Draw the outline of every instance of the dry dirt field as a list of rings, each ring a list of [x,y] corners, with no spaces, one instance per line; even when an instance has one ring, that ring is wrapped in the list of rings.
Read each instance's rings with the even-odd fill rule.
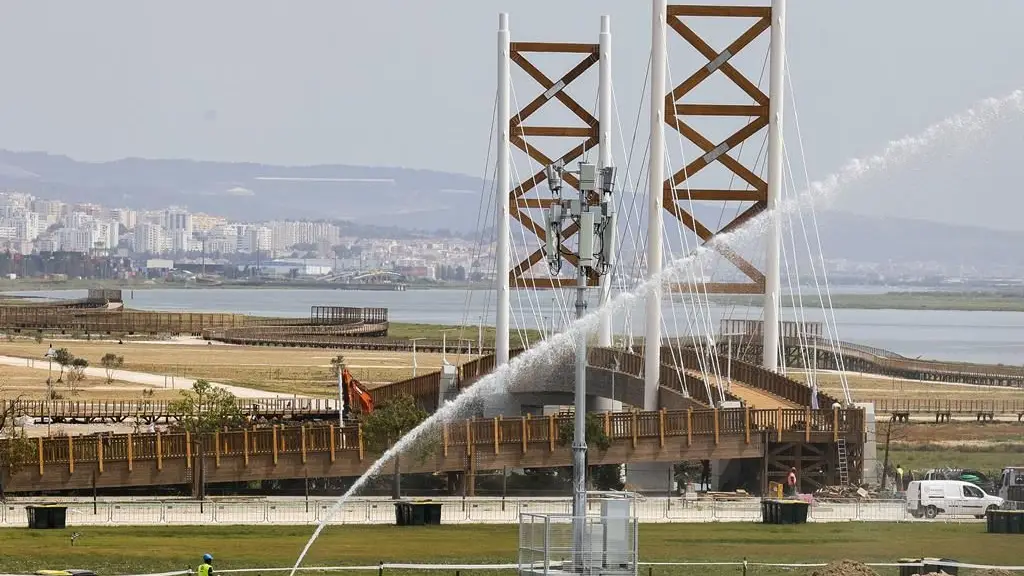
[[[331,359],[342,354],[353,376],[369,387],[412,377],[412,354],[404,352],[342,351],[317,349],[207,345],[203,343],[163,343],[92,341],[52,341],[55,348],[65,347],[74,355],[88,359],[91,367],[100,367],[100,357],[109,352],[124,356],[124,370],[190,378],[203,378],[213,381],[269,391],[335,397],[337,384],[332,374]],[[0,355],[35,358],[35,365],[42,376],[40,383],[44,388],[47,362],[43,357],[51,341],[47,340],[40,344],[30,340],[0,341]],[[439,370],[442,361],[440,354],[417,353],[418,374]],[[462,364],[472,357],[449,355],[449,362]],[[3,366],[0,370],[6,372],[9,367]]]
[[[109,383],[102,377],[89,376],[72,389],[67,383],[56,383],[59,369],[55,368],[53,375],[54,383],[53,387],[63,400],[171,400],[179,398],[177,390],[165,390],[130,382],[126,382],[116,379]],[[37,368],[2,365],[0,369],[0,398],[12,399],[19,397],[26,400],[44,400],[46,396],[46,388],[47,370],[38,368],[47,366],[43,363],[36,363]],[[143,390],[152,390],[152,395],[143,395]]]

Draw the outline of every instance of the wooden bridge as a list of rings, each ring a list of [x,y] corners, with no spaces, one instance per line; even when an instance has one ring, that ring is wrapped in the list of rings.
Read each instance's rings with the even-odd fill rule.
[[[1018,421],[1024,421],[1024,399],[985,400],[967,399],[912,399],[884,398],[867,400],[875,404],[876,413],[887,413],[901,421],[907,421],[911,415],[934,415],[936,422],[950,421],[953,416],[964,416],[973,417],[979,421],[993,421],[997,415],[1015,415]]]
[[[2,403],[3,413],[18,417],[30,417],[38,423],[92,424],[97,423],[122,423],[130,420],[142,424],[179,422],[183,414],[179,413],[174,402],[162,400],[109,401],[105,400],[81,401],[55,400],[7,400]],[[286,421],[337,420],[339,403],[337,399],[287,398],[267,398],[245,399],[238,398],[237,402],[240,412],[253,421]]]
[[[841,366],[845,371],[868,373],[912,380],[1020,387],[1024,387],[1024,367],[912,359],[884,349],[845,342],[834,343],[822,338],[802,338],[788,337],[783,339],[784,357],[788,368],[838,370]],[[720,337],[716,342],[719,355],[723,358],[730,354],[734,358],[752,362],[759,362],[763,352],[760,339],[744,335]]]
[[[179,485],[194,482],[201,467],[207,483],[314,477],[341,477],[362,475],[376,458],[366,448],[361,427],[309,426],[272,426],[193,436],[188,433],[72,436],[33,439],[34,449],[12,472],[4,471],[3,486],[7,493],[157,485]],[[856,480],[860,466],[860,446],[864,432],[862,410],[756,409],[745,408],[724,410],[686,410],[604,413],[603,428],[611,443],[605,451],[592,447],[587,458],[592,465],[632,462],[674,462],[705,459],[766,458],[761,483],[780,478],[791,464],[799,467],[805,486],[811,488],[835,481],[835,451],[827,449],[841,440],[851,445],[850,478]],[[471,476],[480,470],[571,466],[571,415],[553,416],[479,419],[445,423],[430,431],[436,442],[432,451],[401,459],[404,472],[461,471]],[[820,453],[831,466],[820,466]]]

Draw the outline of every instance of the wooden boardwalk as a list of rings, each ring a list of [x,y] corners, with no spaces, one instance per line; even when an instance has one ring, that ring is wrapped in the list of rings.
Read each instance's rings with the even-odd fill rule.
[[[6,472],[2,482],[7,493],[30,491],[187,484],[195,478],[195,469],[204,461],[206,482],[239,482],[264,479],[353,476],[364,474],[376,457],[366,449],[361,427],[309,426],[275,426],[211,433],[197,439],[188,433],[73,436],[35,439],[34,455],[17,465],[13,473]],[[674,462],[697,459],[760,458],[765,454],[766,446],[797,442],[832,447],[839,439],[858,444],[863,438],[863,412],[859,410],[768,410],[734,409],[606,413],[602,425],[612,444],[607,450],[591,449],[588,456],[591,465],[631,462]],[[419,472],[495,470],[504,467],[547,467],[571,465],[570,444],[561,432],[571,429],[571,415],[562,416],[480,419],[446,423],[433,430],[436,446],[431,452],[403,459],[403,471]]]

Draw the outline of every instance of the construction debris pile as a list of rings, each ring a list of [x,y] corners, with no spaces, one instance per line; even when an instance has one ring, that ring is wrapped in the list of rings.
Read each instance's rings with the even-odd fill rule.
[[[878,573],[869,567],[861,563],[849,560],[839,560],[828,564],[824,567],[816,569],[810,573],[810,576],[879,576]]]
[[[847,485],[843,486],[826,486],[819,489],[814,493],[815,500],[820,501],[872,500],[873,499],[884,499],[892,496],[876,489],[853,485]]]

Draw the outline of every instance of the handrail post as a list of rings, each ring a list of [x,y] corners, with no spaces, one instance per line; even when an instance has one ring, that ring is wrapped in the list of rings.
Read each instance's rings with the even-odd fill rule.
[[[634,449],[637,447],[638,439],[638,412],[634,409],[631,414],[631,426],[632,446]]]
[[[69,466],[69,474],[74,474],[74,455],[73,434],[68,434],[68,450],[69,458],[68,462]]]
[[[750,413],[750,409],[749,405],[744,405],[744,422],[745,444],[750,444],[750,434],[751,430]]]
[[[220,439],[220,430],[216,430],[214,435],[215,451],[215,469],[220,467],[221,446]]]
[[[103,447],[103,443],[102,436],[97,436],[97,447],[98,465],[98,469],[99,473],[103,473],[104,469]],[[40,442],[40,448],[42,445]]]
[[[329,441],[330,449],[330,462],[334,464],[336,457],[336,446],[335,429],[332,423],[329,427],[330,443]]]
[[[126,440],[127,440],[127,459],[128,471],[131,472],[133,471],[133,453],[132,442],[133,438],[132,433],[128,432]]]
[[[449,446],[449,434],[448,423],[444,422],[442,425],[442,449],[443,457],[447,458],[448,454]]]
[[[687,410],[686,422],[687,432],[687,445],[688,447],[692,446],[693,436],[693,408],[689,407]]]
[[[783,410],[780,406],[778,409],[777,407],[776,422],[777,436],[777,440],[780,444],[782,442],[783,428]]]
[[[529,413],[527,415],[521,418],[521,444],[522,454],[526,454],[527,450],[528,440],[528,427]]]
[[[279,457],[278,444],[278,433],[277,435],[278,428],[276,424],[272,426],[273,462],[276,465],[278,462]]]
[[[363,435],[362,424],[360,423],[357,428],[358,451],[359,455],[359,461],[362,462],[364,458],[364,440]]]
[[[495,416],[493,420],[493,437],[494,453],[499,455],[500,451],[499,441],[500,442],[499,436],[500,424],[500,416]]]
[[[191,469],[192,465],[192,452],[191,437],[190,432],[186,430],[185,434],[186,448],[186,467]]]
[[[720,431],[719,416],[719,409],[714,407],[713,412],[714,434],[714,442],[716,446],[719,444],[719,435]]]
[[[44,471],[44,460],[43,437],[37,437],[38,457],[38,461],[39,475],[43,477]]]
[[[666,411],[663,406],[659,411],[659,447],[662,448],[664,447],[665,439],[665,421]]]
[[[838,443],[839,433],[839,407],[833,407],[833,441]]]
[[[307,447],[306,428],[304,423],[300,428],[301,461],[304,465],[307,461]]]
[[[805,408],[805,441],[810,444],[811,438],[811,410],[809,406]]]
[[[548,414],[548,422],[549,452],[554,452],[555,446],[555,436],[556,430],[554,414]]]
[[[162,439],[161,434],[158,430],[156,433],[156,450],[157,468],[158,472],[162,470],[163,453],[162,446]]]
[[[249,461],[249,432],[248,428],[243,428],[243,462],[245,467],[248,467]]]

